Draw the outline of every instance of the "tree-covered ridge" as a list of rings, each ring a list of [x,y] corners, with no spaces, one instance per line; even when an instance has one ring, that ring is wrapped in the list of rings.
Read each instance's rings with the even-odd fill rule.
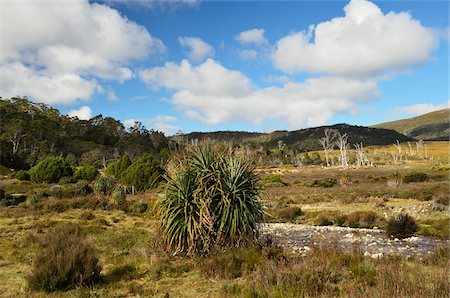
[[[102,165],[104,161],[118,158],[125,153],[134,159],[146,152],[157,153],[168,146],[168,140],[162,132],[147,129],[139,122],[135,122],[134,126],[127,130],[121,122],[111,117],[105,117],[98,115],[88,120],[81,120],[76,117],[61,115],[59,111],[44,104],[30,102],[27,98],[16,97],[4,100],[0,98],[0,164],[7,167],[19,169],[32,167],[41,159],[48,155],[64,156],[69,162],[79,165]]]

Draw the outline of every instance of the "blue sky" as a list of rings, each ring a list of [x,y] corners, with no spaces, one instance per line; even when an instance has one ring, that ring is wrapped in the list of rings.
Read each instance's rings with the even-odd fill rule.
[[[136,120],[144,123],[146,127],[164,131],[168,135],[178,132],[228,130],[269,131],[284,129],[292,130],[306,127],[344,122],[357,125],[369,125],[416,115],[448,106],[448,47],[449,3],[445,1],[370,1],[363,0],[341,1],[202,1],[189,0],[173,2],[107,0],[99,2],[43,3],[1,3],[0,56],[0,95],[4,98],[24,94],[33,100],[49,104],[64,113],[84,118],[99,114],[116,118],[128,125]],[[17,24],[16,19],[26,19],[30,21]]]

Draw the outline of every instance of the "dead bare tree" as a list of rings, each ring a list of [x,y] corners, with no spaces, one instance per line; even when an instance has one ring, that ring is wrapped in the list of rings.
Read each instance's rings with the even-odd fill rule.
[[[330,166],[330,161],[329,163],[330,157],[330,151],[333,150],[336,143],[336,138],[338,134],[338,131],[334,129],[325,129],[324,131],[325,137],[321,138],[319,142],[323,148],[325,153],[326,161],[327,166]]]
[[[415,154],[414,150],[413,150],[410,142],[408,140],[407,144],[408,142],[409,150],[409,156],[415,156]]]
[[[399,161],[402,161],[403,158],[402,147],[398,140],[396,140],[396,144],[394,145],[398,151],[398,155]]]
[[[348,137],[347,133],[346,133],[342,135],[338,132],[336,144],[340,151],[340,155],[339,159],[340,161],[340,165],[343,167],[348,167],[347,146],[348,148]]]
[[[423,152],[422,154],[423,146],[423,141],[421,140],[418,141],[420,142],[416,142],[417,154],[420,158],[423,158]]]
[[[356,153],[356,164],[358,167],[361,166],[373,166],[373,162],[368,158],[364,150],[363,144],[361,143],[359,144],[354,144],[354,146]]]

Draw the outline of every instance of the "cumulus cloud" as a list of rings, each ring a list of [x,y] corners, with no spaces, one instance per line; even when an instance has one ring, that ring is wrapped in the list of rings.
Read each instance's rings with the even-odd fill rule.
[[[204,59],[208,57],[212,57],[214,54],[214,48],[210,45],[201,39],[200,38],[192,37],[180,37],[179,39],[179,43],[184,47],[188,48],[189,50],[187,54],[188,57],[191,61],[196,62],[200,62],[204,60]]]
[[[208,59],[199,66],[193,66],[189,61],[184,60],[179,64],[172,62],[166,62],[163,67],[157,67],[144,70],[139,73],[140,77],[144,82],[148,83],[152,90],[156,90],[162,87],[169,89],[180,90],[187,89],[197,94],[214,95],[218,96],[227,94],[237,96],[247,93],[251,91],[251,81],[246,76],[239,72],[227,69],[212,59]]]
[[[47,75],[38,70],[35,70],[18,62],[14,62],[3,65],[0,65],[0,92],[4,98],[20,95],[19,96],[25,95],[30,96],[48,104],[65,103],[75,103],[76,99],[89,100],[98,88],[96,81],[83,78],[77,74],[67,73]]]
[[[258,52],[256,50],[250,49],[244,49],[240,51],[239,54],[241,58],[241,59],[248,60],[254,60],[258,58]]]
[[[392,112],[398,115],[399,114],[407,116],[415,116],[420,115],[438,110],[447,108],[449,107],[448,103],[446,106],[445,104],[437,105],[425,103],[420,103],[422,104],[417,104],[406,106],[398,107],[393,109]]]
[[[227,69],[211,58],[202,64],[194,67],[188,61],[184,60],[180,64],[168,63],[163,67],[158,67],[145,70],[140,73],[140,78],[152,88],[158,88],[163,87],[174,92],[169,101],[186,116],[206,124],[212,125],[234,121],[244,121],[257,124],[269,119],[277,119],[295,128],[325,124],[332,116],[339,112],[348,112],[355,109],[355,104],[361,101],[376,97],[380,94],[375,81],[367,80],[360,80],[328,77],[308,79],[301,83],[289,82],[280,87],[259,88],[252,85],[251,81],[242,73]]]
[[[264,44],[268,43],[268,41],[264,35],[265,31],[264,29],[252,29],[250,30],[244,31],[235,36],[236,40],[243,44]]]
[[[299,72],[319,73],[352,76],[362,75],[367,76],[377,75],[390,70],[402,70],[430,59],[432,50],[437,47],[439,40],[438,34],[433,30],[424,26],[407,12],[396,13],[392,12],[385,14],[374,3],[364,0],[351,0],[348,5],[344,7],[345,16],[331,19],[311,27],[308,32],[297,32],[280,39],[277,43],[273,53],[273,62],[276,67],[288,73]]]
[[[79,108],[81,109],[75,110],[77,109],[69,111],[68,115],[71,117],[76,117],[80,119],[81,120],[88,120],[92,118],[92,111],[90,107],[88,106],[83,106]]]
[[[122,82],[132,77],[132,71],[127,65],[134,60],[142,59],[165,50],[161,41],[151,36],[146,29],[120,15],[117,11],[104,5],[82,1],[66,3],[19,2],[7,2],[2,4],[2,9],[9,12],[2,15],[0,30],[0,70],[3,79],[14,84],[1,84],[0,91],[4,97],[26,95],[46,103],[71,103],[78,99],[89,99],[99,86],[98,79]],[[52,91],[63,82],[68,84],[70,79],[77,83],[64,91],[57,91],[65,94],[61,98],[47,91]],[[34,80],[34,84],[18,82],[17,74],[9,70],[19,69],[25,81]],[[17,22],[17,20],[28,20],[25,22]]]

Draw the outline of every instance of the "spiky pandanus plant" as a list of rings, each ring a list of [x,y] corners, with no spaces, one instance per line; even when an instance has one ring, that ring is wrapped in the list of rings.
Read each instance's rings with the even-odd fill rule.
[[[210,144],[204,144],[190,149],[186,160],[179,161],[179,165],[167,178],[167,188],[164,196],[160,198],[157,206],[160,228],[164,240],[168,248],[175,252],[200,253],[207,253],[214,245],[229,246],[236,246],[248,241],[255,240],[258,234],[258,222],[262,217],[262,208],[259,201],[260,191],[258,180],[250,164],[235,156],[222,157],[221,152]]]
[[[218,187],[220,194],[217,200],[212,201],[212,208],[213,212],[216,216],[214,223],[214,230],[217,235],[217,243],[224,244],[238,245],[242,242],[251,241],[255,240],[258,235],[258,223],[262,218],[262,207],[259,200],[260,192],[258,176],[254,172],[250,163],[234,156],[229,156],[220,160],[219,167]]]

